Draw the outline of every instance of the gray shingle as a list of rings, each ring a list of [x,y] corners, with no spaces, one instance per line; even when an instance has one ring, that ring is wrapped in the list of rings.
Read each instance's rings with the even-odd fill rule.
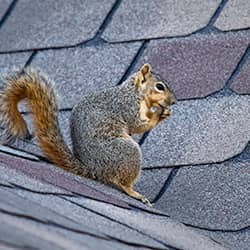
[[[61,198],[57,196],[47,195],[46,196],[38,194],[31,193],[23,190],[16,190],[15,193],[26,199],[39,203],[41,207],[43,207],[64,218],[66,218],[77,224],[88,232],[91,233],[96,232],[94,231],[100,232],[100,236],[102,235],[108,238],[111,238],[127,242],[136,245],[148,246],[150,248],[157,248],[164,249],[164,245],[154,240],[147,236],[121,224],[116,222],[115,220],[109,219],[102,215],[102,213],[100,214],[95,213],[90,210],[84,208],[84,204],[82,207],[71,203],[70,201]],[[68,225],[62,221],[58,222],[61,226],[67,227]],[[121,210],[122,213],[127,210]],[[105,206],[109,206],[104,204],[103,204]]]
[[[221,13],[215,22],[215,26],[219,29],[224,31],[228,30],[232,30],[248,28],[250,27],[250,8],[249,1],[247,0],[231,0],[226,3],[226,4]]]
[[[250,96],[240,96],[233,94],[229,96],[217,96],[199,100],[189,101],[182,101],[176,104],[173,108],[173,113],[171,117],[152,130],[142,146],[144,163],[143,167],[170,166],[174,166],[191,164],[210,163],[222,161],[241,153],[250,139],[250,132],[249,128],[250,120]]]
[[[0,22],[1,20],[5,14],[8,9],[8,8],[10,5],[12,1],[13,0],[1,0],[0,15]]]
[[[100,232],[96,228],[92,228],[86,225],[80,225],[80,223],[74,221],[59,213],[54,212],[53,210],[48,208],[41,205],[41,202],[36,202],[31,199],[33,193],[30,193],[30,197],[24,198],[16,193],[20,192],[9,188],[1,188],[0,191],[1,196],[0,197],[0,211],[10,214],[14,214],[18,215],[22,217],[27,217],[40,222],[45,223],[49,223],[60,225],[64,225],[72,230],[84,231],[100,237],[104,237],[104,233]]]
[[[22,188],[32,190],[35,192],[53,193],[58,194],[67,194],[71,195],[73,194],[50,184],[46,183],[34,178],[31,178],[24,174],[8,167],[8,166],[1,164],[0,167],[0,183],[9,184],[7,185],[17,186]]]
[[[50,239],[46,239],[44,233],[42,233],[40,229],[39,232],[36,227],[34,231],[30,232],[29,229],[32,228],[32,224],[28,227],[20,228],[14,218],[15,224],[13,222],[11,217],[5,214],[0,213],[1,217],[0,219],[1,223],[0,232],[0,242],[5,245],[14,247],[11,249],[25,249],[29,248],[34,249],[51,249],[60,250],[65,249],[60,243],[67,245],[66,242],[69,243],[65,239],[61,238],[61,242],[54,242],[57,240],[55,234],[53,239],[50,234]],[[70,245],[76,247],[76,246],[72,241]],[[10,220],[5,222],[6,217]],[[0,249],[7,249],[5,248],[1,248],[0,244]],[[79,245],[77,249],[80,249]]]
[[[83,232],[75,232],[65,228],[62,228],[47,224],[43,224],[38,222],[27,219],[0,213],[1,217],[0,219],[1,223],[3,229],[6,229],[0,235],[2,242],[0,240],[0,249],[9,250],[15,248],[7,248],[5,243],[4,248],[1,248],[1,242],[9,243],[10,247],[14,243],[21,248],[29,247],[33,249],[77,249],[81,250],[90,249],[100,249],[100,245],[103,250],[117,249],[122,250],[133,250],[138,249],[143,250],[148,248],[141,247],[137,247],[125,242],[118,242],[114,239],[103,239],[82,233]]]
[[[128,210],[120,209],[114,206],[107,205],[103,205],[102,203],[91,200],[85,200],[78,198],[66,198],[83,205],[95,211],[105,215],[111,217],[120,222],[135,228],[139,231],[151,236],[168,245],[178,249],[183,249],[187,250],[190,249],[194,250],[199,249],[207,250],[216,249],[224,249],[224,247],[214,242],[210,239],[202,235],[197,233],[191,229],[180,223],[176,222],[171,219],[167,217],[153,215],[148,213],[143,213],[139,211]]]
[[[20,150],[7,146],[0,145],[0,152],[6,153],[12,155],[18,156],[23,158],[32,160],[39,161],[39,158],[34,155],[28,153],[24,151],[20,151],[23,150],[23,148],[19,148],[22,149]],[[1,129],[0,131],[2,131]]]
[[[169,0],[171,1],[160,0],[154,1],[146,0],[139,0],[135,1],[131,0],[123,1],[114,15],[111,22],[104,32],[103,38],[109,41],[125,41],[170,36],[175,36],[188,34],[206,26],[221,1],[218,0],[208,1],[199,1],[201,0],[189,1],[183,0],[179,1]]]
[[[250,94],[250,51],[249,54],[248,58],[243,65],[240,71],[236,77],[234,79],[230,87],[231,87],[232,90],[240,94]]]
[[[78,102],[83,95],[93,91],[97,91],[103,89],[116,85],[123,76],[140,46],[140,43],[135,43],[131,44],[107,45],[101,45],[93,47],[89,46],[80,48],[56,50],[50,50],[42,52],[39,52],[32,62],[31,67],[39,67],[43,71],[48,74],[49,77],[55,81],[55,86],[59,95],[59,103],[60,108],[72,108],[72,106]]]
[[[233,232],[217,231],[218,232],[203,230],[196,229],[197,231],[210,237],[217,241],[224,243],[226,245],[228,245],[230,250],[249,250],[250,242],[250,236],[249,229],[245,229]]]
[[[138,180],[135,185],[135,190],[136,190],[143,194],[151,201],[153,201],[161,189],[168,177],[172,169],[170,168],[163,168],[161,169],[143,170],[142,169],[140,178]]]
[[[58,1],[20,0],[17,3],[9,18],[5,22],[0,31],[0,51],[5,51],[22,50],[38,48],[55,47],[74,45],[93,38],[114,3],[114,0],[105,0],[101,2],[101,8],[99,0],[89,1],[85,0],[67,1],[60,0]]]
[[[108,194],[102,190],[96,188],[88,184],[88,180],[86,180],[86,183],[82,183],[74,178],[75,175],[67,173],[67,172],[53,165],[42,162],[34,162],[23,159],[16,157],[12,157],[1,153],[1,163],[4,167],[8,167],[14,169],[23,173],[30,177],[55,186],[68,191],[85,197],[89,197],[98,200],[109,203],[114,204],[121,207],[129,208],[129,205],[119,197],[118,198]],[[85,179],[82,176],[81,179]]]
[[[26,62],[29,58],[31,54],[31,52],[27,52],[23,53],[5,54],[0,54],[0,76],[3,74],[7,74],[12,72],[14,68],[22,68],[25,64]],[[0,87],[2,87],[2,83],[0,80]]]
[[[239,162],[231,160],[227,162],[219,164],[199,166],[184,167],[180,169],[165,193],[157,203],[156,208],[163,210],[173,218],[185,223],[204,228],[212,229],[233,230],[239,230],[250,225],[250,198],[249,194],[250,172],[250,165],[248,161]]]

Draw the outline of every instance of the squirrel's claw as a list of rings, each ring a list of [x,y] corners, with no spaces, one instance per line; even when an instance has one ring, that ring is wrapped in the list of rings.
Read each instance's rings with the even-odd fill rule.
[[[145,197],[143,195],[142,199],[141,199],[144,204],[150,207],[152,207],[152,203]]]
[[[132,186],[128,186],[120,185],[118,186],[127,194],[133,198],[134,198],[141,201],[146,205],[152,207],[152,205],[150,201],[143,195],[139,193],[134,190],[133,190]]]

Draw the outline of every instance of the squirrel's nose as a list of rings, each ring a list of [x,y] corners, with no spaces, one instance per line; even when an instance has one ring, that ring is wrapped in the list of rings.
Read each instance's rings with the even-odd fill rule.
[[[173,95],[170,99],[170,105],[172,105],[176,103],[176,100],[174,96]]]
[[[176,100],[174,99],[171,100],[171,105],[175,104],[176,102]]]

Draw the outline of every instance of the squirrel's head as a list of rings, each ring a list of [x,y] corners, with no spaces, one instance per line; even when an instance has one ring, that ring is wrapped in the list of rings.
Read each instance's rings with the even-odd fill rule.
[[[139,92],[145,99],[149,108],[154,107],[160,107],[164,109],[168,109],[168,107],[176,102],[176,100],[167,83],[156,74],[151,71],[151,66],[148,64],[144,64],[141,68],[135,75],[134,85],[138,90]]]

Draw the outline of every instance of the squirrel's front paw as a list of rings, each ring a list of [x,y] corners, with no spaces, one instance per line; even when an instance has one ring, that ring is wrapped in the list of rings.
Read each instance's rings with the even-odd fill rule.
[[[169,117],[171,115],[171,111],[168,109],[164,109],[161,115],[162,120],[163,119]]]

